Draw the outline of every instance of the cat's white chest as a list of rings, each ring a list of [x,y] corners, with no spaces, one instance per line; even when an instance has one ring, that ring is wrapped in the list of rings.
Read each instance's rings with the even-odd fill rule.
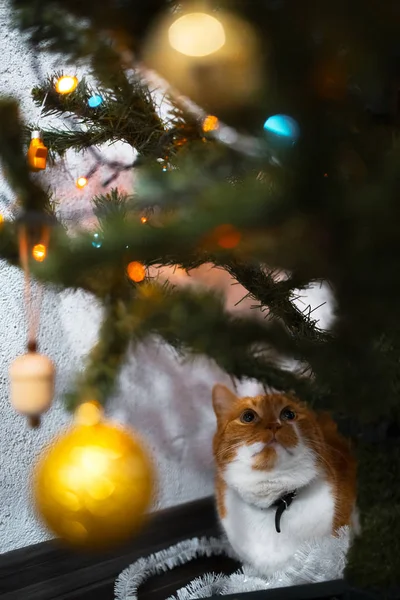
[[[300,491],[289,508],[284,511],[281,520],[281,533],[277,533],[275,526],[275,520],[276,508],[262,508],[244,501],[236,490],[228,487],[225,494],[226,517],[222,521],[225,531],[234,550],[243,561],[249,563],[263,573],[269,575],[289,565],[291,559],[302,543],[313,538],[318,538],[331,535],[334,513],[334,500],[331,487],[327,482],[319,479],[312,482],[304,489]]]

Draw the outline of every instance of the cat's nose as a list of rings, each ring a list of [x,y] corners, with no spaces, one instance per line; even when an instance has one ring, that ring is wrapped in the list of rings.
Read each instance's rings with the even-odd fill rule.
[[[274,433],[276,433],[282,426],[279,422],[276,422],[268,424],[266,428],[273,432]]]

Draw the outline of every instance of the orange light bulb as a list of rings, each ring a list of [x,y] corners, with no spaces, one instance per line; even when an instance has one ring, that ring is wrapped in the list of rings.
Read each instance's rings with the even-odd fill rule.
[[[32,253],[33,258],[38,262],[43,262],[45,259],[47,255],[47,249],[45,245],[43,244],[37,244],[33,246]]]
[[[141,220],[141,223],[145,224],[147,221],[148,220],[147,217],[143,216],[142,216],[140,220]]]
[[[146,271],[145,267],[142,263],[135,261],[133,261],[128,264],[127,269],[127,273],[129,278],[133,281],[137,283],[142,281],[145,279]]]
[[[82,176],[78,178],[76,182],[76,187],[80,189],[83,189],[88,184],[88,180],[86,177]]]
[[[28,163],[32,171],[38,171],[46,169],[48,150],[44,144],[41,135],[40,131],[35,130],[31,134],[31,141],[28,150]]]
[[[219,127],[219,121],[217,117],[212,115],[207,115],[203,121],[202,127],[204,132],[208,132],[217,130]]]
[[[239,243],[241,239],[241,234],[234,226],[229,224],[225,224],[220,226],[215,229],[215,234],[217,238],[217,242],[220,247],[226,249],[232,249],[236,247]]]
[[[78,85],[78,81],[77,77],[73,76],[62,76],[56,81],[55,87],[56,91],[61,94],[68,94],[74,91]]]

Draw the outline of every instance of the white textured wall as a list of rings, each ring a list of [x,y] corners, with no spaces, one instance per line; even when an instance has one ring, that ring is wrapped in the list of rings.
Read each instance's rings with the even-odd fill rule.
[[[91,296],[83,293],[45,291],[41,317],[40,350],[50,355],[57,365],[57,392],[54,406],[44,419],[40,430],[29,430],[21,417],[13,412],[8,401],[8,368],[11,361],[25,350],[26,333],[23,300],[23,283],[20,271],[0,261],[0,525],[0,553],[46,539],[47,534],[35,517],[29,495],[29,478],[33,462],[43,446],[70,418],[63,410],[61,397],[95,340],[102,311]],[[147,440],[156,458],[159,473],[160,491],[157,509],[212,493],[212,472],[211,439],[214,428],[210,399],[211,386],[218,381],[229,382],[223,374],[204,361],[182,365],[171,349],[150,341],[130,358],[121,375],[120,385],[111,406],[111,411],[116,418],[137,428]],[[0,4],[0,94],[18,96],[24,116],[31,122],[37,120],[39,112],[31,102],[30,91],[36,81],[27,50],[23,45],[18,34],[9,28],[9,11],[4,0]],[[82,159],[71,156],[53,172],[42,175],[50,181],[61,203],[61,212],[66,216],[70,210],[87,209],[89,196],[100,187],[96,179],[83,194],[75,189],[72,179],[82,173]],[[0,173],[0,211],[6,216],[13,199],[11,192]],[[62,66],[53,56],[41,60],[44,74]],[[214,283],[216,271],[210,272],[203,268],[201,280]],[[130,149],[116,147],[109,151],[129,158]],[[127,174],[118,184],[127,190],[131,183]],[[236,285],[231,291],[234,301],[240,293]],[[227,280],[219,277],[218,285],[226,288]],[[249,384],[241,387],[250,393],[256,389]],[[84,164],[90,166],[90,156]]]

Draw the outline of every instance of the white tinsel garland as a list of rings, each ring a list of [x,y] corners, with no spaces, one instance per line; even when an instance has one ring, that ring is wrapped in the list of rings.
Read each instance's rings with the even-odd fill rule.
[[[177,591],[176,596],[172,596],[167,600],[190,600],[218,595],[224,595],[332,580],[342,578],[346,562],[346,557],[350,542],[350,529],[344,526],[339,532],[338,536],[314,540],[303,544],[294,556],[291,562],[285,569],[266,578],[249,566],[244,565],[240,570],[229,576],[210,573],[197,578],[185,587]],[[202,556],[224,555],[237,559],[225,538],[207,538],[203,537],[186,540],[145,558],[141,558],[122,572],[116,581],[115,588],[115,600],[137,600],[138,587],[151,577],[172,569]]]

